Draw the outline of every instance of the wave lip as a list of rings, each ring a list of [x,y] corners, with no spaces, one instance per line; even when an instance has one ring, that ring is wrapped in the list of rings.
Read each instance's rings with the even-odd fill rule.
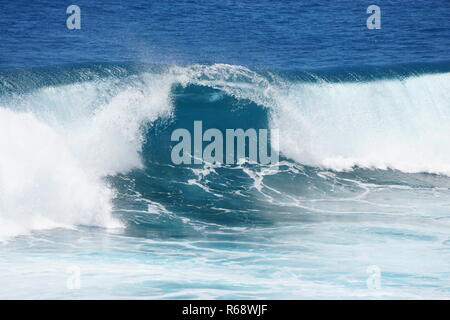
[[[267,109],[271,129],[280,129],[280,151],[282,155],[302,164],[334,170],[349,170],[356,166],[377,169],[395,169],[410,173],[424,172],[450,175],[450,149],[446,138],[450,135],[450,75],[447,64],[443,65],[443,72],[439,73],[436,64],[427,68],[422,64],[418,70],[404,66],[396,72],[389,68],[384,71],[377,67],[373,76],[341,71],[340,75],[334,73],[329,76],[323,73],[302,73],[297,77],[268,72],[254,71],[244,67],[218,64],[209,66],[189,66],[182,71],[189,76],[189,84],[209,87],[223,92],[239,100],[249,100]]]

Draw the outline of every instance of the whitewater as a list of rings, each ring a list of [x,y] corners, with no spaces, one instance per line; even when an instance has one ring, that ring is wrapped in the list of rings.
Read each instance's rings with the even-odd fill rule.
[[[70,297],[230,298],[334,297],[395,297],[448,296],[448,273],[444,267],[449,261],[448,215],[450,188],[450,148],[447,140],[450,135],[450,74],[445,66],[429,72],[416,68],[361,73],[350,69],[327,72],[275,72],[224,64],[173,66],[118,64],[99,64],[0,72],[0,239],[2,247],[1,269],[16,268],[9,278],[2,277],[5,288],[25,273],[30,277],[29,297],[37,297],[39,284],[47,281],[51,287],[43,297],[52,298],[64,291],[65,267],[76,264],[88,274],[85,291],[70,292]],[[194,120],[202,120],[206,126],[217,128],[266,128],[279,130],[280,169],[255,164],[178,166],[170,162],[170,134],[175,128],[191,128]],[[367,267],[377,265],[385,273],[382,290],[372,291],[366,289]],[[59,257],[53,269],[44,269],[52,263],[54,253]],[[398,288],[401,283],[412,287],[406,293]],[[117,274],[123,275],[124,283],[117,283]],[[103,292],[100,288],[106,282],[109,289]],[[17,252],[27,252],[23,259]]]

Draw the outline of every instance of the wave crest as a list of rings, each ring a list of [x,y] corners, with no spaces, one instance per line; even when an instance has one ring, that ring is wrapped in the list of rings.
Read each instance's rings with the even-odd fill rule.
[[[121,224],[111,216],[114,191],[103,181],[104,177],[143,167],[142,148],[146,138],[144,128],[158,119],[174,117],[177,99],[184,99],[183,95],[172,97],[174,87],[213,88],[240,102],[242,107],[251,102],[265,108],[269,127],[280,129],[280,154],[301,164],[337,170],[349,170],[356,166],[381,169],[391,168],[407,172],[428,172],[450,175],[450,149],[446,138],[450,136],[450,73],[417,74],[360,81],[353,76],[351,82],[348,76],[328,78],[322,75],[292,76],[222,64],[214,64],[139,70],[114,67],[120,74],[104,70],[86,78],[86,73],[78,71],[65,77],[45,73],[45,77],[30,77],[39,80],[33,88],[32,82],[22,86],[23,77],[0,77],[0,133],[0,147],[3,152],[0,162],[0,236],[20,234],[33,230],[58,226],[70,227],[81,224],[101,226],[117,226]],[[201,116],[203,120],[215,118],[216,113],[208,109]],[[215,108],[221,108],[220,97],[210,101]],[[155,145],[151,151],[156,153],[166,149]],[[230,111],[227,115],[232,121],[236,114]],[[184,103],[184,108],[196,108],[192,104]],[[193,93],[203,95],[201,90]]]

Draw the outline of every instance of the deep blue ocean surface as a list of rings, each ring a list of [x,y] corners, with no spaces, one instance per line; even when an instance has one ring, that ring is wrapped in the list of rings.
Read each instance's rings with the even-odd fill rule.
[[[326,298],[433,298],[450,298],[450,1],[229,1],[16,1],[0,0],[0,298],[55,299],[193,298],[263,299]],[[256,163],[176,165],[171,161],[171,133],[178,128],[192,129],[195,120],[201,120],[205,129],[279,129],[279,163],[266,165]],[[81,29],[68,30],[66,8],[73,3],[81,8]],[[367,29],[367,6],[374,4],[381,8],[381,29]]]
[[[450,48],[450,2],[443,0],[415,1],[362,1],[358,0],[322,1],[284,1],[270,0],[256,1],[166,1],[151,1],[139,0],[127,2],[117,0],[103,1],[27,1],[1,1],[0,26],[2,33],[0,67],[4,69],[79,63],[116,62],[129,61],[162,64],[223,63],[278,70],[310,70],[352,66],[385,65],[447,61]],[[69,31],[66,26],[66,8],[71,4],[77,4],[81,10],[81,30]],[[380,30],[369,30],[366,26],[367,15],[366,10],[371,3],[381,7],[382,23]]]

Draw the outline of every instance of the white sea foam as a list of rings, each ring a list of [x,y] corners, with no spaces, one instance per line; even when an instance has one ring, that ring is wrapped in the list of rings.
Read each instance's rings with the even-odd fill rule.
[[[412,77],[402,80],[388,80],[360,83],[345,83],[291,84],[285,92],[276,97],[277,104],[274,110],[271,125],[280,129],[280,147],[283,154],[303,164],[317,166],[339,170],[348,170],[354,166],[371,167],[381,169],[391,168],[407,172],[427,172],[450,175],[450,151],[448,139],[450,135],[450,74],[437,74]]]
[[[39,121],[31,114],[23,114],[0,108],[0,147],[2,154],[0,161],[0,238],[25,233],[31,230],[58,227],[69,227],[79,224],[84,224],[102,226],[117,226],[120,224],[113,220],[110,214],[112,192],[101,181],[98,176],[90,175],[81,165],[63,137],[59,135],[49,126]]]
[[[0,239],[29,232],[33,230],[57,227],[72,227],[78,225],[88,225],[106,227],[120,227],[122,223],[112,217],[111,212],[114,193],[104,181],[103,177],[142,166],[139,152],[143,143],[142,124],[170,114],[171,104],[169,97],[172,80],[167,77],[155,75],[142,75],[139,84],[120,86],[114,81],[100,83],[91,82],[39,89],[31,93],[12,98],[0,108]]]

